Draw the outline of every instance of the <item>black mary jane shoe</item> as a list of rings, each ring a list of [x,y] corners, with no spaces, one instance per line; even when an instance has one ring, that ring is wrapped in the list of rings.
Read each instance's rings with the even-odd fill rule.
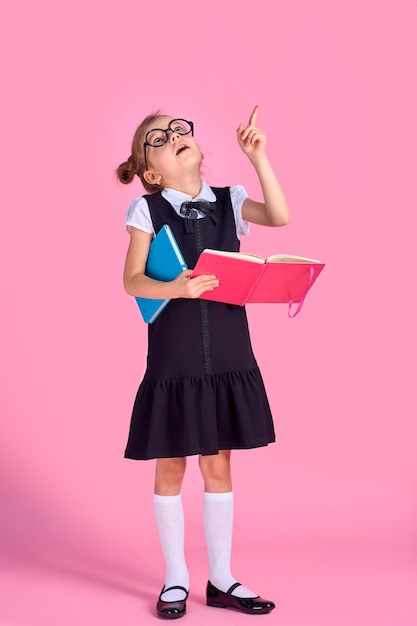
[[[241,583],[235,583],[225,592],[223,592],[218,589],[208,581],[206,594],[208,606],[223,608],[231,608],[249,614],[262,614],[267,613],[275,608],[275,604],[262,598],[259,596],[252,598],[242,598],[232,595],[232,593]]]
[[[156,606],[157,615],[162,618],[167,619],[172,619],[179,618],[185,615],[186,611],[186,602],[189,592],[184,587],[180,586],[173,586],[167,588],[163,587]],[[174,589],[178,589],[183,591],[186,594],[184,600],[172,601],[165,601],[161,600],[161,596],[166,592]]]

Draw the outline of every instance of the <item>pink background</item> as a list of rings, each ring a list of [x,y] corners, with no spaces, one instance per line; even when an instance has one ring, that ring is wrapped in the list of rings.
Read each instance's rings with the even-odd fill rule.
[[[2,111],[1,122],[1,266],[2,270],[0,490],[1,496],[0,625],[48,624],[103,626],[154,623],[153,604],[163,582],[163,567],[152,511],[153,462],[136,463],[122,459],[132,404],[145,365],[146,331],[133,300],[123,292],[121,277],[128,237],[123,227],[126,205],[143,191],[139,181],[126,188],[115,182],[114,168],[129,155],[131,138],[138,122],[155,108],[193,120],[205,156],[207,181],[217,185],[243,183],[255,200],[261,197],[256,176],[235,142],[235,129],[259,103],[258,125],[267,132],[269,154],[288,197],[292,214],[290,226],[279,230],[254,227],[242,249],[265,256],[281,251],[322,259],[327,264],[296,320],[289,320],[284,306],[254,305],[248,309],[255,352],[263,372],[275,418],[278,443],[268,448],[234,454],[236,508],[234,574],[277,602],[280,608],[265,619],[284,626],[413,625],[417,622],[416,563],[416,331],[415,274],[417,102],[415,67],[417,48],[417,5],[412,1],[260,0],[253,5],[213,0],[205,6],[192,1],[148,3],[126,0],[119,5],[91,0],[16,2],[1,0]],[[203,606],[207,566],[201,518],[202,486],[195,458],[191,458],[184,488],[188,557],[193,579],[187,619],[233,624],[246,623],[246,616]]]

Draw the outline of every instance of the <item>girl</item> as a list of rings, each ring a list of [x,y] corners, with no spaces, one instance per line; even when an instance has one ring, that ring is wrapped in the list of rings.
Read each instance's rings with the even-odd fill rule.
[[[214,274],[191,278],[192,270],[186,270],[171,282],[154,281],[144,274],[151,240],[164,224],[170,225],[189,268],[193,268],[203,247],[239,251],[239,237],[249,231],[249,222],[267,226],[280,226],[288,223],[289,213],[283,192],[265,153],[266,135],[256,125],[258,110],[256,106],[246,127],[240,124],[237,133],[237,142],[254,167],[262,188],[264,202],[251,200],[242,186],[222,188],[209,187],[199,174],[203,156],[194,136],[192,122],[157,113],[144,119],[134,134],[131,156],[116,171],[121,182],[130,183],[137,174],[149,194],[133,201],[128,208],[126,221],[130,237],[124,273],[124,285],[128,295],[172,300],[148,330],[147,369],[135,400],[125,457],[135,459],[156,458],[154,508],[166,569],[165,581],[156,606],[159,617],[176,618],[185,615],[189,586],[189,574],[184,556],[184,519],[180,492],[188,455],[199,455],[199,465],[204,481],[203,517],[209,560],[210,578],[207,585],[207,602],[209,606],[233,608],[246,613],[267,613],[276,606],[237,582],[230,569],[233,515],[233,497],[230,466],[231,450],[264,446],[275,440],[272,418],[262,379],[252,351],[244,307],[198,299],[204,292],[215,289],[219,282]]]

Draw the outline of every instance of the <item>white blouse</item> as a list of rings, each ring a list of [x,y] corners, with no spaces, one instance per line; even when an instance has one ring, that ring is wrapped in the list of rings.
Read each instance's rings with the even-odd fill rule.
[[[130,203],[126,213],[126,227],[129,233],[132,226],[150,234],[155,235],[148,204],[145,197],[137,197]],[[202,180],[202,187],[198,196],[194,198],[182,192],[170,188],[166,188],[162,190],[161,194],[173,207],[177,214],[181,216],[180,211],[181,204],[185,201],[198,200],[216,201],[216,197],[208,184]],[[243,235],[248,235],[249,231],[249,222],[245,221],[242,216],[242,206],[248,195],[245,189],[241,184],[230,187],[231,201],[235,219],[237,237],[239,238]],[[198,218],[204,217],[203,213],[199,212]]]

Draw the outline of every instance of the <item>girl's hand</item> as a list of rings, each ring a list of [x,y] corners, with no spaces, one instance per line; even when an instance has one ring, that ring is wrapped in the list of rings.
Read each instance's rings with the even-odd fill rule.
[[[171,283],[174,290],[174,298],[190,298],[195,299],[202,295],[204,292],[213,290],[220,284],[215,275],[202,275],[192,278],[190,278],[194,270],[185,270]]]
[[[248,126],[244,128],[243,124],[240,124],[237,130],[237,139],[240,146],[243,151],[250,160],[253,163],[265,155],[266,137],[265,133],[260,129],[255,126],[259,108],[256,105],[250,117]]]

